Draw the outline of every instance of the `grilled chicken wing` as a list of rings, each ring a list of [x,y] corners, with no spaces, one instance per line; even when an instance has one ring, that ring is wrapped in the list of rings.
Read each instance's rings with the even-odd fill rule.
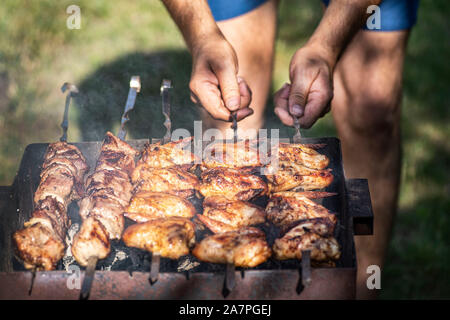
[[[190,169],[197,159],[194,154],[190,151],[190,147],[193,137],[183,139],[167,143],[163,145],[159,142],[152,144],[147,144],[141,154],[141,161],[152,167],[156,167],[160,168],[165,167],[180,166],[185,169]]]
[[[77,148],[64,142],[58,142],[49,145],[45,154],[40,176],[41,181],[34,195],[34,209],[31,219],[24,224],[24,228],[14,233],[13,238],[18,256],[23,260],[25,267],[29,269],[34,268],[38,270],[52,270],[63,256],[65,247],[64,240],[67,230],[70,225],[70,220],[67,214],[67,206],[74,199],[80,198],[84,192],[82,182],[85,174],[88,170],[85,158]]]
[[[263,223],[265,222],[265,213],[263,209],[257,206],[247,202],[236,200],[229,200],[222,196],[212,196],[204,199],[203,204],[204,209],[203,214],[197,216],[209,229],[215,233],[225,232],[235,230],[252,225]]]
[[[241,170],[246,169],[253,170],[254,167],[258,167],[262,165],[260,159],[258,149],[252,147],[249,140],[245,140],[235,143],[216,142],[207,146],[204,151],[204,155],[202,165],[203,169],[207,169],[217,167],[240,168]]]
[[[174,195],[156,192],[140,192],[135,194],[126,210],[125,216],[137,222],[144,222],[155,219],[160,218],[176,216],[180,217],[189,218],[193,217],[196,212],[195,208],[189,201]]]
[[[275,240],[273,247],[274,257],[279,260],[292,259],[302,259],[302,251],[307,250],[311,250],[311,260],[321,262],[333,260],[338,260],[340,257],[340,249],[336,239],[331,236],[334,229],[334,225],[329,223],[328,219],[322,219],[318,218],[303,222],[294,227],[281,238]]]
[[[308,168],[297,164],[284,161],[280,161],[278,165],[278,169],[273,169],[269,167],[271,171],[275,173],[266,175],[267,178],[270,192],[277,192],[295,189],[309,190],[322,189],[330,185],[334,179],[330,169],[318,170]]]
[[[240,230],[217,234],[212,235],[205,238],[196,245],[192,252],[195,257],[202,261],[214,263],[231,264],[242,267],[254,267],[266,261],[271,256],[271,250],[266,242],[264,232],[256,228],[249,227]]]
[[[291,192],[289,193],[276,193],[271,196],[266,207],[267,218],[275,225],[285,230],[291,226],[295,221],[322,217],[328,219],[335,224],[337,220],[335,215],[331,213],[327,209],[302,195]]]
[[[260,177],[234,169],[222,167],[217,167],[202,172],[201,177],[202,181],[200,185],[200,193],[205,197],[217,195],[222,195],[231,200],[239,200],[246,201],[258,195],[263,195],[267,193],[267,185]]]
[[[329,160],[326,156],[319,153],[315,150],[304,145],[300,144],[291,144],[279,143],[279,150],[278,154],[279,158],[279,161],[285,161],[302,165],[308,168],[320,170],[326,168],[329,164]]]
[[[151,167],[144,163],[140,163],[135,169],[132,176],[132,181],[135,186],[135,191],[140,191],[163,192],[173,194],[185,198],[194,196],[196,190],[199,186],[199,180],[196,175],[193,174],[176,167],[158,168]]]
[[[142,223],[132,225],[125,230],[123,236],[123,240],[127,246],[143,249],[167,258],[176,259],[189,253],[189,248],[195,244],[195,239],[194,224],[188,219],[177,217],[171,217],[169,218],[157,219]]]

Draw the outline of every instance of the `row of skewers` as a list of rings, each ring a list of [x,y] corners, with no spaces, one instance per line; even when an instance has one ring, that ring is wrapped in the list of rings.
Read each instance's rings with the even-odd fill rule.
[[[121,239],[124,226],[124,216],[138,223],[125,231],[123,238],[126,244],[153,252],[161,252],[168,246],[170,251],[161,255],[176,259],[188,253],[195,227],[189,220],[196,215],[196,209],[188,199],[198,192],[203,196],[203,214],[197,216],[200,221],[214,233],[236,232],[250,226],[264,223],[267,219],[285,232],[291,230],[305,232],[314,232],[322,237],[332,235],[337,218],[327,210],[310,199],[333,195],[322,192],[268,191],[280,189],[280,185],[272,182],[286,176],[284,165],[277,173],[268,177],[268,184],[260,177],[249,172],[250,166],[245,162],[238,163],[235,157],[214,167],[207,161],[199,178],[191,172],[194,162],[194,154],[182,150],[181,146],[188,143],[190,138],[162,145],[158,143],[146,146],[136,166],[134,160],[137,151],[108,131],[103,143],[95,170],[86,180],[82,188],[82,182],[87,166],[81,152],[72,145],[60,142],[50,145],[46,154],[41,177],[41,182],[35,194],[36,208],[30,221],[25,224],[26,229],[16,232],[14,236],[23,260],[30,265],[35,265],[47,270],[52,269],[61,257],[61,245],[57,254],[50,256],[46,245],[30,246],[30,240],[25,235],[32,230],[45,227],[55,234],[58,243],[62,244],[68,226],[66,210],[68,199],[79,199],[84,190],[84,196],[80,201],[80,216],[84,219],[80,231],[75,237],[71,252],[80,265],[86,266],[90,257],[105,258],[110,250],[109,239]],[[185,229],[179,234],[173,231],[170,235],[189,235],[183,248],[178,250],[163,241],[170,236],[161,236],[159,228],[167,230],[170,222]],[[275,256],[280,259],[293,258],[298,250],[283,251],[282,244],[291,233],[287,232],[286,237],[276,242],[274,249]],[[307,189],[314,187],[318,189],[332,181],[327,171],[327,181],[302,175],[297,176],[290,171],[294,179],[308,177]],[[207,246],[207,240],[192,252],[201,260],[212,262],[222,262],[215,252],[210,258],[201,251],[202,246]],[[253,198],[271,193],[266,210],[248,202]],[[252,267],[256,263],[244,264],[235,263],[236,258],[229,258],[225,263],[234,263],[239,266]],[[154,238],[140,236],[145,229],[153,229]],[[296,146],[280,147],[279,154],[293,151]],[[308,219],[308,226],[301,224],[292,229],[293,224]],[[262,261],[270,256],[270,250],[264,250]],[[338,247],[331,237],[327,244]],[[336,258],[336,254],[326,254],[325,258]],[[69,179],[70,183],[65,182],[60,179]],[[31,247],[35,253],[28,252]],[[296,188],[303,186],[300,182]],[[58,148],[64,150],[57,153]]]

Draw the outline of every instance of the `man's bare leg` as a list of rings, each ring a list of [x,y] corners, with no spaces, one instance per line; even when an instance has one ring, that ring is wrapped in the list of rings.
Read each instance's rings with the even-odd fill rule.
[[[274,50],[274,44],[276,32],[277,5],[276,1],[271,0],[251,11],[243,15],[225,21],[217,22],[219,27],[226,38],[231,44],[235,50],[238,58],[239,68],[239,76],[245,79],[252,91],[252,101],[250,107],[254,110],[254,114],[239,122],[238,128],[243,130],[252,129],[258,129],[262,127],[264,123],[263,115],[266,102],[270,87],[272,71]],[[205,112],[202,113],[205,128],[214,127],[223,130],[230,128],[230,123],[222,121],[215,120]]]
[[[332,104],[332,113],[342,144],[344,167],[347,178],[368,178],[374,213],[374,235],[355,237],[358,269],[357,284],[357,299],[376,298],[377,290],[369,290],[365,284],[368,276],[366,272],[368,265],[378,265],[382,269],[397,206],[401,165],[400,160],[400,105],[402,93],[402,76],[405,51],[409,31],[379,32],[359,31],[347,48],[337,65],[334,78],[335,89]]]

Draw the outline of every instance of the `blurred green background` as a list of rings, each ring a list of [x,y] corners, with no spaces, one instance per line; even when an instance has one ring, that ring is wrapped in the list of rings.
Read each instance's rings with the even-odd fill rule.
[[[117,1],[97,0],[26,1],[22,0],[2,0],[0,7],[0,185],[12,184],[24,149],[29,143],[55,141],[61,134],[59,126],[63,113],[64,97],[59,88],[66,81],[75,83],[82,93],[70,111],[69,141],[101,139],[106,129],[117,131],[120,117],[126,98],[130,76],[139,73],[143,86],[134,110],[130,115],[129,138],[161,137],[163,133],[159,88],[162,78],[170,78],[174,83],[173,116],[174,127],[193,128],[193,120],[199,118],[196,109],[189,99],[188,84],[191,66],[190,57],[176,27],[158,0]],[[403,160],[402,183],[398,216],[382,281],[381,298],[450,298],[450,135],[449,116],[450,108],[449,91],[450,23],[447,15],[450,11],[450,2],[446,0],[422,0],[419,12],[419,21],[411,36],[405,66],[402,128],[403,132]],[[306,41],[320,19],[322,10],[318,0],[288,1],[281,1],[274,76],[272,87],[277,88],[287,80],[289,60],[294,51]],[[81,7],[81,30],[66,29],[66,7],[75,3]],[[309,136],[324,136],[335,135],[331,117],[327,116],[305,134]],[[270,98],[268,103],[266,128],[282,127],[281,135],[292,135],[291,129],[284,128],[274,115]]]

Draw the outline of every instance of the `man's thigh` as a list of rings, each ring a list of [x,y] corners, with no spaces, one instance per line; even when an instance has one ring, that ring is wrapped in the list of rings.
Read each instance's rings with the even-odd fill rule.
[[[402,79],[404,59],[409,31],[407,30],[384,32],[376,32],[360,30],[355,36],[344,51],[336,67],[334,78],[335,93],[332,108],[338,128],[343,125],[349,125],[353,130],[365,132],[371,134],[387,126],[394,125],[399,119],[399,108],[402,92]]]

